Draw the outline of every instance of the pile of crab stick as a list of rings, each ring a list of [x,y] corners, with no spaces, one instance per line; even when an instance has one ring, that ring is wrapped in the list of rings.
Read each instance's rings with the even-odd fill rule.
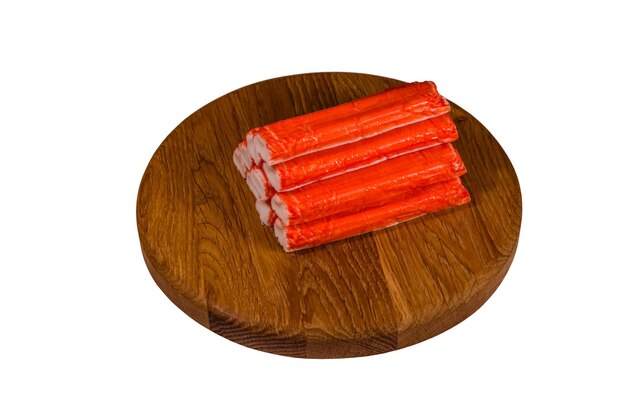
[[[437,211],[468,203],[471,198],[459,179],[467,171],[460,156],[452,144],[459,136],[450,114],[450,104],[438,92],[434,83],[427,81],[410,83],[350,102],[252,129],[234,151],[233,161],[256,199],[255,207],[263,224],[274,228],[274,233],[283,249],[289,252],[321,245],[388,227]]]

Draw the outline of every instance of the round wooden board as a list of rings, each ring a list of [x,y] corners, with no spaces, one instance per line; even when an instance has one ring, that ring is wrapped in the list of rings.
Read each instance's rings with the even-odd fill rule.
[[[149,270],[157,284],[176,305],[195,320],[224,337],[251,348],[294,357],[321,358],[351,357],[381,353],[412,345],[436,335],[461,322],[479,308],[497,288],[511,264],[519,236],[522,206],[519,184],[509,159],[492,135],[473,116],[452,103],[452,114],[461,136],[455,144],[469,172],[462,178],[473,199],[470,204],[430,215],[391,228],[296,253],[284,253],[273,236],[273,230],[261,225],[254,207],[254,199],[232,162],[232,151],[250,128],[350,101],[403,83],[383,77],[350,73],[312,73],[267,80],[236,90],[206,105],[183,121],[162,143],[150,161],[140,185],[137,206],[137,221],[142,251]]]

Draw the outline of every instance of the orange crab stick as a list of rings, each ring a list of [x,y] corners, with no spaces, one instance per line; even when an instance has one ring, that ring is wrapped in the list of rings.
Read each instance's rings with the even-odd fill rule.
[[[278,191],[287,191],[322,179],[331,177],[372,165],[411,152],[423,149],[443,143],[455,141],[459,136],[451,116],[447,114],[399,128],[368,138],[352,143],[324,150],[296,158],[273,166],[264,163],[263,169],[272,187]]]
[[[277,193],[272,197],[271,206],[284,225],[298,224],[337,214],[356,211],[383,204],[396,199],[400,199],[410,194],[417,188],[463,175],[466,171],[460,156],[451,144],[443,144],[423,150],[411,153],[368,167],[324,180],[290,191]]]
[[[275,214],[268,203],[260,200],[256,200],[255,207],[258,213],[262,223],[267,226],[271,226],[274,225],[276,218]]]
[[[414,190],[405,199],[397,200],[387,204],[348,214],[332,216],[307,223],[287,226],[279,220],[274,223],[274,232],[283,249],[288,252],[316,246],[392,226],[421,216],[430,213],[470,202],[470,196],[458,177],[456,178]]]
[[[233,154],[233,161],[241,175],[245,178],[253,165],[253,160],[248,150],[246,141],[244,140],[237,146]]]
[[[352,142],[396,128],[447,113],[451,109],[446,99],[439,95],[433,82],[428,81],[420,83],[411,83],[348,103],[304,115],[291,118],[253,129],[247,133],[246,138],[248,148],[252,157],[257,163],[261,160],[272,165],[314,152]]]
[[[269,184],[267,179],[261,167],[256,166],[252,166],[246,177],[246,182],[253,194],[257,200],[265,201],[269,201],[271,197],[276,193]]]

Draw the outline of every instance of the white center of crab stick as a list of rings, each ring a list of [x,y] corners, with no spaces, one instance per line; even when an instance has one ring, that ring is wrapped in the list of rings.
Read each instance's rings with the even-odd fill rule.
[[[266,176],[263,171],[262,168],[255,166],[247,173],[246,181],[248,185],[257,199],[264,201],[268,201],[272,196],[274,194],[274,190],[270,187]]]
[[[246,139],[248,151],[253,161],[258,165],[260,165],[262,161],[262,157],[259,153],[259,145],[258,141],[260,137],[256,134],[252,135],[248,135]]]
[[[249,134],[248,134],[246,138],[247,149],[249,154],[253,161],[258,164],[258,163],[255,158],[256,151],[255,150],[255,135]]]
[[[275,194],[271,200],[271,207],[274,211],[276,215],[281,221],[285,225],[289,225],[289,217],[287,209],[285,204],[281,198],[280,194]]]
[[[269,183],[277,192],[282,190],[281,184],[280,173],[275,167],[268,164],[263,164],[263,170],[267,177]]]
[[[259,160],[259,164],[261,160],[270,161],[269,152],[267,148],[266,142],[264,138],[258,134],[254,136],[255,151],[256,156]],[[256,158],[255,161],[256,162]]]
[[[260,200],[256,200],[255,207],[258,213],[262,223],[267,226],[272,226],[276,218],[275,214],[268,203]]]
[[[287,245],[288,245],[286,234],[286,232],[283,224],[280,220],[276,220],[274,224],[274,233],[279,243],[286,252],[291,252],[291,248],[290,250]]]
[[[240,148],[237,148],[233,154],[233,161],[236,167],[244,179],[246,176],[247,170],[248,170],[244,161],[242,160]]]
[[[240,153],[239,155],[241,159],[247,170],[251,169],[254,163],[248,151],[247,146],[245,146],[241,148]]]
[[[265,188],[261,182],[258,177],[257,171],[253,169],[248,174],[246,178],[246,182],[253,194],[256,198],[262,200],[266,200],[267,198],[265,191]]]

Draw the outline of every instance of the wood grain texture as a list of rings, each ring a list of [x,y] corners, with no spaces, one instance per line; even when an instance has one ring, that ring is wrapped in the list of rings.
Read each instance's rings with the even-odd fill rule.
[[[141,182],[137,204],[137,223],[143,255],[152,277],[173,303],[198,322],[226,338],[251,348],[294,357],[321,358],[351,357],[381,353],[415,344],[451,328],[477,310],[497,288],[512,262],[519,235],[522,208],[520,188],[512,164],[493,136],[473,116],[454,104],[452,114],[461,136],[455,144],[469,170],[463,179],[473,199],[470,204],[434,214],[381,231],[294,253],[284,253],[273,236],[272,229],[261,225],[254,207],[254,199],[232,162],[232,150],[250,128],[353,100],[403,83],[389,78],[354,73],[316,73],[277,78],[244,87],[213,101],[188,117],[165,139],[152,158]]]

